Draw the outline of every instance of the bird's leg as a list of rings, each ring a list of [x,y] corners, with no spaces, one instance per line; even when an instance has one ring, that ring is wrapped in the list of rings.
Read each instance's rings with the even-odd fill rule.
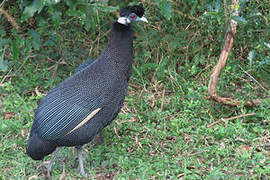
[[[58,147],[58,149],[57,147],[54,153],[52,158],[48,164],[47,169],[47,178],[51,177],[50,176],[51,170],[57,156],[61,148],[62,147]]]
[[[82,146],[77,146],[76,149],[77,147],[78,157],[79,163],[80,173],[82,176],[87,177],[87,173],[85,173],[83,162],[82,153]]]
[[[104,139],[102,131],[100,132],[96,135],[92,141],[93,143],[94,141],[95,145],[100,145],[104,143]]]

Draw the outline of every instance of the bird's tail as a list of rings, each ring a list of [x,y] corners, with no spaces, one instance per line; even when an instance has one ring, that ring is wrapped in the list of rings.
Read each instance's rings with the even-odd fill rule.
[[[55,150],[57,146],[55,143],[44,140],[38,137],[35,133],[31,133],[31,134],[28,140],[27,145],[26,151],[27,155],[31,157],[32,159],[37,160],[41,160],[46,156],[50,154]]]

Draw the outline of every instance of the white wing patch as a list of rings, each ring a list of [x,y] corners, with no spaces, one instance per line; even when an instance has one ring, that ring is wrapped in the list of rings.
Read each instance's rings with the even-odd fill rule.
[[[87,117],[74,128],[69,132],[65,135],[67,135],[74,131],[82,126],[90,120],[91,120],[91,118],[95,116],[101,109],[102,108],[98,108],[96,109],[90,113]]]

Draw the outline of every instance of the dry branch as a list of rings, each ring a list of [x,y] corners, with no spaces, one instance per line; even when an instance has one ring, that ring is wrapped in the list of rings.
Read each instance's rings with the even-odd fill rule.
[[[163,87],[162,97],[161,108],[160,108],[162,112],[163,110],[165,98],[165,91],[166,93],[165,88],[165,84]]]
[[[16,28],[14,29],[19,30],[20,27],[19,26],[14,18],[10,15],[9,15],[7,11],[5,11],[1,6],[0,9],[0,14],[4,14],[2,15],[9,21],[13,28]]]
[[[232,98],[228,98],[222,97],[217,94],[216,89],[218,83],[219,77],[222,71],[225,66],[230,52],[233,45],[234,38],[236,33],[236,30],[237,22],[231,19],[230,22],[230,26],[228,27],[225,39],[225,43],[222,50],[217,64],[213,69],[211,73],[210,80],[208,86],[208,91],[211,99],[212,99],[218,102],[231,106],[238,106],[243,104],[246,106],[255,106],[264,100],[250,100],[246,102],[242,102],[234,99]],[[236,7],[238,6],[239,0],[232,0],[232,5],[231,7],[233,16],[238,16],[239,13],[237,8]]]
[[[213,126],[222,122],[226,122],[227,121],[236,119],[249,116],[254,116],[257,114],[253,113],[249,113],[251,114],[245,114],[232,117],[228,118],[223,119],[225,118],[223,118],[210,124],[207,126],[208,128]]]

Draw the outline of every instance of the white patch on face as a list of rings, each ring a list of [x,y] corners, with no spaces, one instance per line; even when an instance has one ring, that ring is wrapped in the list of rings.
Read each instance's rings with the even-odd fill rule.
[[[86,123],[93,117],[102,109],[100,108],[98,108],[96,109],[90,113],[87,117],[74,128],[69,132],[65,135],[67,135],[74,131],[82,126]]]
[[[127,18],[125,17],[119,17],[117,21],[117,22],[121,24],[126,25],[132,22]]]

